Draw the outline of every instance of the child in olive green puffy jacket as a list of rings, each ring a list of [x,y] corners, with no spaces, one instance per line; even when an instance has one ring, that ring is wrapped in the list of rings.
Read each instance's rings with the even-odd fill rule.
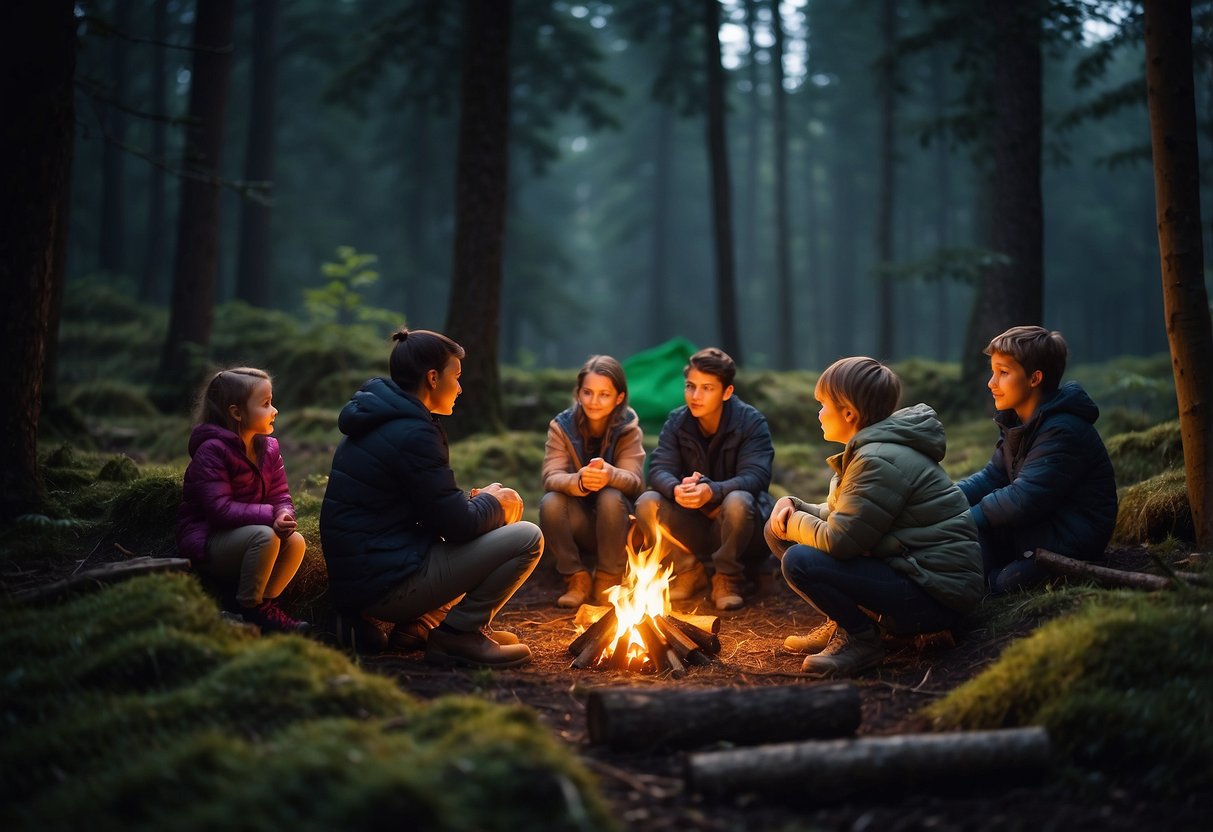
[[[782,571],[790,586],[827,620],[808,634],[788,637],[784,645],[790,652],[808,653],[801,670],[814,677],[850,677],[880,664],[885,652],[871,614],[879,616],[883,627],[900,636],[954,628],[982,597],[984,585],[977,531],[964,496],[939,465],[947,448],[943,428],[932,409],[923,403],[895,411],[902,387],[894,371],[870,358],[851,357],[835,362],[820,376],[815,392],[824,439],[845,444],[843,451],[827,460],[835,472],[825,504],[811,504],[792,496],[779,499],[765,529],[768,543],[782,562]]]

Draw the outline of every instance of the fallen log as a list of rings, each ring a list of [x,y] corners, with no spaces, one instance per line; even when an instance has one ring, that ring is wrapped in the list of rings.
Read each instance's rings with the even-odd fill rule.
[[[780,743],[761,747],[694,753],[687,757],[685,774],[691,788],[704,794],[736,796],[745,792],[774,794],[812,802],[829,802],[860,794],[866,797],[903,794],[907,790],[947,791],[966,790],[992,781],[1004,786],[1028,782],[1043,775],[1049,768],[1050,747],[1047,732],[1039,727],[999,730]]]
[[[1114,569],[1067,557],[1043,548],[1035,549],[1034,558],[1037,563],[1054,573],[1087,579],[1105,587],[1123,587],[1154,591],[1174,588],[1176,581],[1169,577],[1144,573]],[[1205,582],[1204,575],[1176,572],[1176,577],[1183,579],[1186,583],[1201,584]]]
[[[803,684],[752,688],[678,689],[607,688],[591,691],[587,699],[587,722],[590,741],[623,750],[649,749],[658,747],[687,748],[723,741],[748,745],[792,739],[835,737],[853,734],[861,721],[859,690],[847,683]]]
[[[55,600],[75,590],[85,588],[95,588],[141,575],[163,572],[178,572],[191,570],[191,560],[184,558],[161,558],[142,556],[99,566],[51,583],[14,594],[14,600],[23,603],[39,604]]]

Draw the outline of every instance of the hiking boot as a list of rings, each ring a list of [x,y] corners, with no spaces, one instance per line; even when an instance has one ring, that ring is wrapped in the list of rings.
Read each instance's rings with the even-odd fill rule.
[[[430,662],[443,665],[500,668],[519,666],[531,661],[531,651],[525,644],[500,645],[481,630],[462,632],[440,627],[430,632],[427,642],[425,658]]]
[[[733,610],[741,608],[744,604],[743,591],[743,578],[739,575],[728,575],[717,572],[712,577],[711,598],[718,610]]]
[[[824,623],[802,635],[791,635],[784,640],[783,647],[785,652],[796,654],[818,654],[827,646],[837,629],[837,625],[835,621],[827,619]]]
[[[860,634],[850,634],[838,627],[829,643],[817,654],[807,657],[802,664],[802,672],[814,678],[846,678],[856,676],[879,665],[884,659],[885,651],[878,632],[874,629]]]
[[[563,576],[566,584],[566,591],[557,600],[557,605],[564,608],[577,608],[586,602],[591,592],[591,575],[586,571],[580,570],[568,575]]]
[[[398,652],[409,652],[424,648],[431,630],[437,627],[446,617],[454,603],[447,603],[435,609],[425,613],[412,621],[397,623],[392,629],[388,639],[387,649]]]
[[[260,628],[262,632],[305,633],[310,630],[310,624],[306,621],[295,619],[282,610],[273,599],[265,599],[261,604],[255,607],[245,609],[242,614],[246,622],[254,624]]]
[[[696,562],[691,568],[675,574],[669,583],[669,600],[674,601],[682,601],[701,597],[708,586],[707,572],[701,563]]]
[[[352,649],[362,655],[375,655],[387,649],[389,641],[386,622],[351,611],[337,611],[336,623],[338,643],[343,649]]]
[[[503,630],[499,631],[493,629],[490,623],[480,627],[480,632],[499,645],[504,646],[516,645],[520,643],[518,636],[512,632]]]
[[[597,570],[593,577],[593,600],[595,604],[602,605],[609,605],[610,603],[606,593],[613,587],[620,585],[622,578],[622,573],[614,573]]]

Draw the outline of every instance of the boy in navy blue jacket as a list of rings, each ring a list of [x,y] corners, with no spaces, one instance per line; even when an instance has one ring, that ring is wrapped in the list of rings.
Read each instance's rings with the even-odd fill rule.
[[[1094,425],[1100,410],[1076,381],[1060,384],[1069,351],[1061,334],[1035,326],[1016,326],[994,338],[984,351],[991,358],[991,377],[987,385],[993,395],[1000,436],[992,458],[985,468],[957,483],[968,499],[978,529],[987,581],[994,593],[1037,585],[1048,575],[1029,555],[1040,547],[1083,560],[1101,556],[1112,534],[1118,506],[1113,469],[1105,447]]]

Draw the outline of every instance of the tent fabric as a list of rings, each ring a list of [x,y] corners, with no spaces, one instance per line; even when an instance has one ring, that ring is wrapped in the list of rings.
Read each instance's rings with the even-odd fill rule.
[[[683,337],[676,337],[653,347],[634,354],[622,362],[629,388],[629,403],[639,416],[642,428],[647,435],[657,435],[670,411],[685,403],[683,391],[683,370],[688,360],[698,349],[693,343]]]

